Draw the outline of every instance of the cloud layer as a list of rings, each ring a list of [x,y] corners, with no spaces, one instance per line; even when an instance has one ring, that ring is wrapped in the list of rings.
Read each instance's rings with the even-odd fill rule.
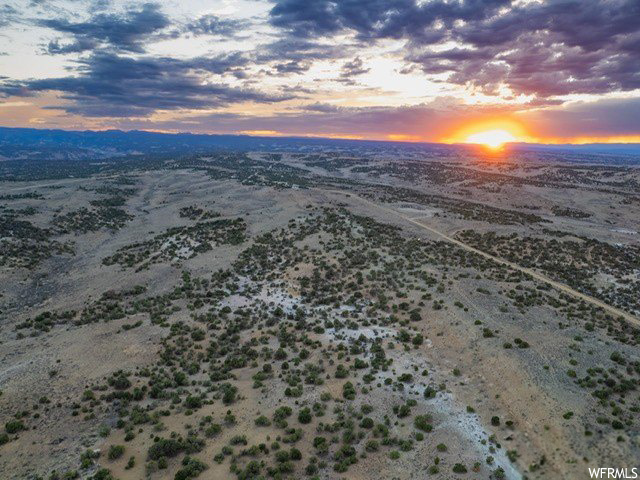
[[[219,107],[234,103],[250,101],[268,103],[282,101],[292,96],[269,94],[249,89],[233,87],[223,83],[203,83],[200,75],[207,72],[222,73],[246,62],[241,56],[233,55],[182,60],[165,57],[143,57],[134,59],[111,53],[96,53],[77,62],[76,76],[32,80],[25,82],[6,82],[2,90],[7,95],[32,95],[38,92],[49,91],[62,92],[62,98],[68,101],[64,106],[56,107],[70,113],[91,117],[135,117],[146,116],[158,110],[199,109]]]
[[[145,44],[157,34],[170,25],[170,20],[161,10],[159,4],[145,3],[138,9],[132,9],[122,14],[113,14],[98,13],[86,22],[73,22],[65,18],[44,19],[38,22],[39,25],[60,33],[70,35],[73,40],[69,43],[61,44],[58,39],[51,40],[46,48],[49,54],[73,53],[89,51],[104,47],[119,51],[143,53]]]
[[[271,11],[270,24],[288,31],[290,35],[307,38],[322,37],[353,31],[361,42],[368,43],[383,39],[402,39],[407,41],[406,61],[419,66],[425,74],[448,73],[448,82],[480,88],[488,93],[495,93],[500,86],[507,86],[516,94],[534,94],[540,96],[564,95],[572,93],[602,93],[640,89],[640,2],[632,0],[552,0],[545,2],[516,3],[509,0],[427,1],[418,3],[413,0],[350,0],[339,2],[332,1],[280,0]],[[436,51],[429,47],[451,41],[458,46]]]
[[[438,118],[447,124],[457,122],[473,97],[473,116],[509,114],[525,118],[546,132],[546,124],[578,136],[588,132],[640,134],[637,104],[640,94],[640,3],[636,0],[550,0],[544,1],[474,0],[273,0],[255,16],[238,7],[233,15],[214,8],[209,13],[180,11],[160,3],[132,3],[116,8],[111,2],[74,0],[65,9],[34,2],[31,11],[22,11],[9,4],[3,6],[0,24],[13,31],[37,29],[41,41],[39,53],[61,63],[56,74],[16,78],[0,76],[0,95],[20,104],[20,98],[58,98],[42,109],[63,112],[69,116],[111,119],[113,126],[127,124],[147,125],[151,116],[173,112],[192,123],[163,118],[164,124],[211,131],[227,128],[230,121],[240,129],[278,130],[292,133],[337,130],[375,135],[391,132],[425,136],[425,119]],[[17,61],[10,51],[0,61]],[[597,111],[598,117],[589,122],[583,117]],[[440,98],[453,95],[459,99],[454,103]],[[576,95],[582,95],[582,103],[576,103]]]

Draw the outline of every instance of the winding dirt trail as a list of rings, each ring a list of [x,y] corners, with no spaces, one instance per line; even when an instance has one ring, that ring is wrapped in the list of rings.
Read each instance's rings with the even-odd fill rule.
[[[350,192],[338,190],[325,190],[330,192],[348,196],[370,206],[402,219],[419,227],[465,250],[482,256],[495,262],[523,272],[531,277],[548,284],[557,290],[565,293],[603,309],[615,317],[621,317],[630,324],[636,327],[640,327],[640,319],[630,314],[608,304],[598,299],[580,292],[539,272],[529,268],[523,267],[517,264],[495,256],[475,248],[444,233],[430,226],[415,218],[404,215],[393,209],[378,204],[370,200]]]

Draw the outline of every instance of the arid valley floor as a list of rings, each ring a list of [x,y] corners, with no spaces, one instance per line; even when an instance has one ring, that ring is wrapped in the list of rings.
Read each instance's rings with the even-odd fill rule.
[[[190,479],[318,478],[323,479],[519,478],[588,479],[588,467],[640,467],[640,170],[633,166],[562,162],[549,158],[434,158],[318,151],[225,153],[93,163],[88,167],[64,161],[27,172],[4,162],[0,200],[0,479]]]

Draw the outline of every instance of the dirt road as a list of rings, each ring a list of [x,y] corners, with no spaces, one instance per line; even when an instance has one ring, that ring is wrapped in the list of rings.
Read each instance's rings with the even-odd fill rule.
[[[477,249],[442,232],[417,219],[402,214],[395,210],[378,204],[372,201],[352,193],[339,190],[328,190],[331,192],[341,194],[350,197],[375,208],[400,218],[421,228],[467,251],[475,253],[495,262],[523,272],[531,277],[548,284],[557,290],[565,293],[603,309],[615,317],[621,317],[630,324],[640,328],[640,320],[634,316],[617,308],[607,304],[598,299],[582,293],[535,270],[527,268]]]

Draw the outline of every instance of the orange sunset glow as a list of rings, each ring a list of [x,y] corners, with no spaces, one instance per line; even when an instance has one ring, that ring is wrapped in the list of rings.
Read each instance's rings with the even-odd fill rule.
[[[516,137],[507,131],[499,129],[490,130],[481,132],[468,136],[465,143],[472,143],[481,144],[493,149],[499,149],[506,143],[516,141]]]
[[[498,148],[506,143],[513,142],[526,142],[535,140],[522,123],[511,119],[492,119],[478,122],[472,122],[456,129],[451,135],[441,140],[446,143],[470,143],[486,145],[491,148]]]
[[[573,144],[577,145],[595,143],[609,144],[620,143],[640,143],[640,135],[574,136],[566,136],[546,135],[536,129],[541,125],[529,125],[523,121],[510,118],[501,118],[488,120],[471,121],[463,125],[451,128],[451,132],[437,139],[445,144],[466,143],[483,145],[492,150],[499,150],[506,144],[512,142],[554,144]]]

